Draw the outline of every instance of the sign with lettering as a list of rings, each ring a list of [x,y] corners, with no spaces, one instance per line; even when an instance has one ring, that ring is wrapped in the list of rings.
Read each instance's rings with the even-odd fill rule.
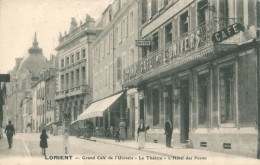
[[[150,46],[151,45],[151,41],[147,40],[137,40],[135,41],[136,45],[136,46],[145,47],[146,46]]]
[[[219,31],[214,33],[212,37],[212,41],[215,42],[222,42],[222,41],[227,39],[243,30],[243,26],[241,25],[242,24],[236,23],[232,25],[231,25],[226,28],[223,29]]]

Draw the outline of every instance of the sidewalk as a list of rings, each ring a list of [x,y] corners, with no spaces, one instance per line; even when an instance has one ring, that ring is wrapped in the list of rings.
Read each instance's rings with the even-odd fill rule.
[[[167,147],[163,144],[147,142],[145,144],[145,148],[141,150],[144,151],[152,153],[166,156],[185,157],[189,156],[194,158],[195,157],[202,157],[200,158],[207,157],[219,157],[238,158],[246,158],[248,157],[243,157],[241,156],[228,154],[215,152],[205,150],[193,149],[189,148],[185,148],[181,146],[173,146],[173,148],[165,148]],[[99,138],[91,137],[91,139],[90,140],[98,142],[107,143],[120,146],[138,150],[138,144],[136,141],[132,140],[126,140],[123,142],[114,142],[116,141],[111,139]],[[253,158],[247,158],[250,159],[255,159]]]

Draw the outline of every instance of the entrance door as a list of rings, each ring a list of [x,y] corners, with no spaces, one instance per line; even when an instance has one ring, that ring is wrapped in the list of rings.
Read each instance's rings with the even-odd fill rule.
[[[140,99],[140,105],[139,103],[140,107],[140,120],[143,119],[144,121],[144,99]]]
[[[165,103],[164,101],[165,107],[164,105],[165,109],[165,122],[168,120],[173,124],[172,108],[172,85],[166,85],[165,87],[165,91],[167,91],[167,95],[168,96],[164,97]]]
[[[181,132],[180,139],[181,143],[186,143],[189,138],[189,81],[187,77],[186,79],[182,79],[180,83],[181,84],[180,93],[180,105],[181,123]]]

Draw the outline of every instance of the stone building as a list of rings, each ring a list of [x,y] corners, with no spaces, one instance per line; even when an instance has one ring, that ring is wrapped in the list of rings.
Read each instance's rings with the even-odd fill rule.
[[[5,118],[9,120],[11,120],[14,125],[17,132],[23,132],[25,127],[27,125],[23,119],[23,99],[27,97],[31,92],[32,87],[39,79],[40,72],[48,67],[49,64],[46,58],[42,53],[42,49],[38,47],[37,37],[35,32],[34,40],[31,48],[29,49],[28,50],[28,54],[27,54],[22,58],[17,58],[16,61],[16,65],[13,70],[9,72],[11,78],[10,83],[7,83],[7,96],[5,108],[6,114]]]
[[[85,108],[89,106],[92,100],[92,58],[90,55],[90,51],[89,47],[95,38],[96,33],[94,24],[95,24],[94,20],[88,15],[86,15],[86,19],[84,23],[80,22],[80,25],[78,25],[75,18],[71,18],[71,23],[70,30],[67,35],[66,31],[63,37],[60,33],[59,44],[57,48],[56,48],[59,64],[57,75],[57,85],[58,83],[55,99],[58,105],[59,121],[61,121],[63,127],[59,128],[64,130],[64,127],[68,127],[70,123],[77,119],[77,116],[82,113]]]
[[[159,0],[143,0],[140,4],[142,13],[140,31],[140,38],[148,43],[140,45],[139,61],[124,70],[124,87],[137,89],[139,96],[135,102],[139,103],[138,107],[139,111],[137,120],[143,119],[150,127],[147,133],[147,141],[165,143],[164,125],[166,120],[170,120],[174,127],[172,136],[174,145],[185,145],[196,148],[256,157],[260,149],[259,140],[259,97],[257,91],[259,91],[258,73],[259,67],[259,55],[260,2],[255,0]]]
[[[97,30],[101,30],[96,39],[91,46],[91,51],[93,59],[93,103],[89,108],[85,110],[83,114],[78,117],[79,120],[90,120],[94,122],[95,126],[99,128],[99,132],[103,133],[111,127],[111,126],[118,130],[120,120],[122,117],[125,121],[128,129],[127,134],[128,138],[135,139],[135,115],[134,111],[127,109],[126,98],[127,93],[122,89],[123,75],[123,69],[137,61],[138,50],[135,45],[135,41],[138,37],[138,3],[133,0],[125,1],[127,0],[115,0],[105,9],[100,20],[101,21],[96,24]]]

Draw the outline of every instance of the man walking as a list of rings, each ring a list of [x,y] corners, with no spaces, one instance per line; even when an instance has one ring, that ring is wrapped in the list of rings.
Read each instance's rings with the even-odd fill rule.
[[[166,141],[166,147],[168,148],[172,148],[171,145],[171,141],[173,128],[171,123],[168,119],[165,123],[165,127]]]
[[[9,147],[10,148],[12,148],[12,143],[13,135],[15,135],[15,132],[14,127],[11,123],[11,121],[8,122],[10,123],[6,126],[5,131],[5,132],[7,136]]]

